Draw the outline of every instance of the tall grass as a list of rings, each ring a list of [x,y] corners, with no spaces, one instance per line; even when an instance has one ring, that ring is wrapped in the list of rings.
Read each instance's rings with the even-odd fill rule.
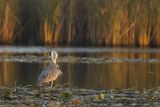
[[[15,38],[19,40],[19,42],[23,43],[28,44],[28,43],[35,44],[41,43],[47,45],[63,45],[96,46],[160,46],[160,0],[97,0],[29,0],[0,0],[0,38],[1,42],[15,42]],[[22,31],[21,36],[20,34],[18,38],[14,33],[18,31]],[[21,25],[21,28],[16,26]]]
[[[17,27],[20,23],[18,17],[18,12],[19,8],[18,5],[19,1],[17,0],[1,0],[0,3],[0,41],[4,43],[9,43],[13,41],[15,39]]]
[[[58,41],[60,37],[60,33],[62,28],[63,22],[62,14],[63,4],[62,0],[40,0],[40,12],[41,10],[40,17],[41,17],[40,24],[40,35],[41,33],[40,37],[43,42],[47,45],[51,45],[53,43],[57,45],[58,43]]]

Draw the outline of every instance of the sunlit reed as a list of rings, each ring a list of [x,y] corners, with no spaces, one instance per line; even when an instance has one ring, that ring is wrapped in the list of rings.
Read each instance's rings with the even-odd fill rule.
[[[19,8],[18,6],[19,0],[1,0],[0,3],[0,37],[1,35],[0,41],[4,43],[10,43],[14,41],[16,34],[16,32],[17,28],[20,23],[18,17],[18,12]]]
[[[28,1],[26,0],[22,1],[16,0],[0,0],[0,28],[1,42],[5,42],[14,43],[17,38],[15,32],[19,31],[24,33],[19,33],[19,42],[24,42],[27,44],[36,44],[41,43],[47,45],[52,45],[57,46],[61,45],[98,46],[160,46],[160,1],[158,0],[110,0],[47,0],[32,0]],[[19,5],[19,2],[23,2],[23,4]],[[21,18],[19,18],[19,13],[21,13]],[[22,25],[22,27],[17,27],[18,25]]]

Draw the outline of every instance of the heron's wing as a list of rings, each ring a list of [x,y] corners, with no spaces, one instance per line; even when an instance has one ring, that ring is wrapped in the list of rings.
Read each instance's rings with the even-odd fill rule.
[[[59,75],[63,73],[61,72],[58,65],[56,64],[51,64],[49,65],[43,70],[38,79],[38,81],[43,83],[48,81],[52,81],[56,79],[58,75],[59,77]]]
[[[63,74],[58,65],[56,67],[60,76],[63,75]]]

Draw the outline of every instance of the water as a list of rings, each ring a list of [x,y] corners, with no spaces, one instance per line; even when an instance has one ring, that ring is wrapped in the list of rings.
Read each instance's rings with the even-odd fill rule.
[[[160,86],[160,49],[156,48],[155,49],[139,48],[134,48],[130,49],[124,48],[62,48],[40,47],[18,47],[2,46],[0,49],[0,85],[5,85],[9,86],[18,85],[35,85],[38,77],[41,72],[50,62],[49,53],[52,49],[58,51],[59,55],[58,64],[60,65],[60,69],[63,71],[64,75],[57,80],[55,84],[63,84],[68,83],[72,86],[75,87],[91,89],[112,89],[110,88],[118,89],[131,88],[135,88],[139,90],[146,88],[148,89],[153,88]]]

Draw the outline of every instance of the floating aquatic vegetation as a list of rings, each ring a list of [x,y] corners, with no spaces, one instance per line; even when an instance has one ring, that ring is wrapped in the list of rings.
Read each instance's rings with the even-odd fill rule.
[[[4,90],[4,92],[2,94],[2,98],[4,98],[6,100],[12,100],[12,93],[8,90]]]
[[[160,104],[160,88],[153,89],[147,90],[149,89],[146,89],[141,92],[133,89],[113,90],[103,90],[83,89],[75,88],[67,87],[69,88],[59,87],[53,89],[55,90],[50,92],[51,88],[45,87],[23,86],[25,87],[20,86],[10,87],[2,87],[1,85],[0,90],[0,105],[4,106],[4,105],[8,106],[13,104],[17,106],[19,105],[30,106],[63,106],[61,105],[70,106],[79,106],[77,105],[86,106],[135,106],[156,106]]]
[[[99,93],[96,97],[95,95],[95,100],[99,101],[103,101],[105,98],[105,94],[103,93]]]
[[[49,63],[50,61],[49,55],[50,51],[55,50],[59,53],[61,54],[60,57],[59,59],[58,57],[58,62],[67,63],[93,63],[97,64],[112,63],[117,62],[115,63],[127,62],[136,63],[140,62],[155,63],[160,63],[160,58],[159,60],[158,54],[160,53],[160,49],[142,49],[130,48],[132,49],[124,48],[61,48],[41,47],[18,47],[10,46],[6,46],[4,47],[0,47],[0,61],[15,62],[35,63]]]
[[[92,57],[86,57],[70,56],[63,56],[58,59],[58,62],[65,63],[92,63],[97,64],[112,63],[116,62],[117,63],[127,62],[136,63],[140,62],[144,63],[142,62],[153,63],[160,63],[160,59],[154,58],[148,58],[150,59],[144,58],[117,58],[109,57],[111,58],[107,57],[96,57],[98,58]],[[44,56],[30,55],[1,55],[0,57],[0,61],[12,62],[16,62],[33,63],[48,63],[50,62],[50,58],[48,56]]]
[[[63,101],[68,101],[72,99],[72,93],[67,91],[60,93],[60,99],[65,100]]]

